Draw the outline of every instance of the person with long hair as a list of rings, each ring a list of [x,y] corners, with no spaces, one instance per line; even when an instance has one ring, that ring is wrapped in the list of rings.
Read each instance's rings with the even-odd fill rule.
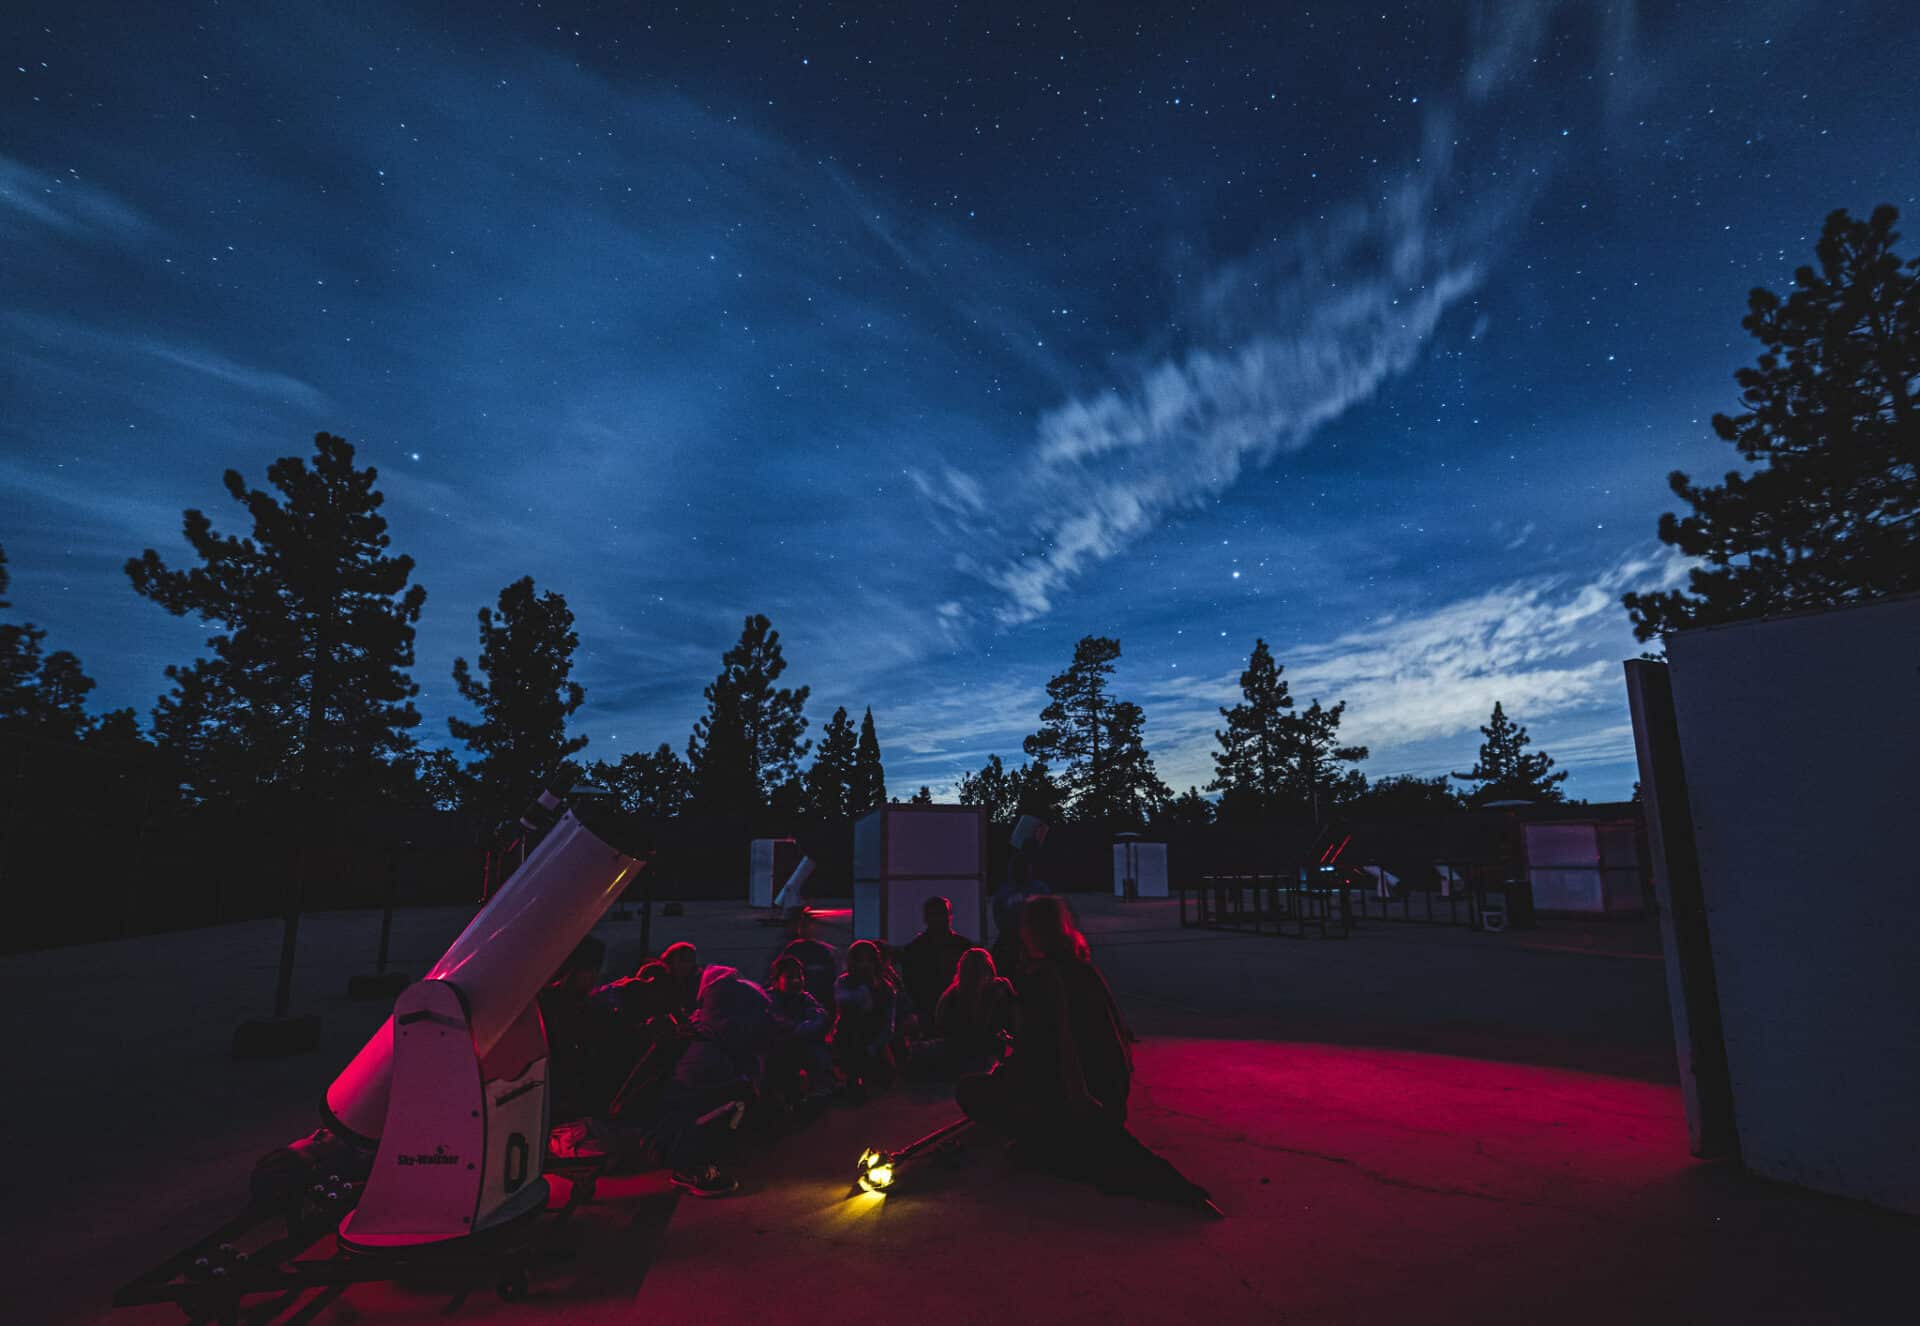
[[[955,1096],[963,1112],[976,1123],[1010,1138],[1018,1157],[1063,1175],[1095,1182],[1106,1191],[1158,1197],[1197,1206],[1207,1204],[1207,1193],[1133,1138],[1125,1127],[1132,1072],[1131,1035],[1104,977],[1092,961],[1090,948],[1061,897],[1045,895],[1029,899],[1022,910],[1020,932],[1027,962],[1017,981],[1021,1021],[1011,1054],[988,1073],[970,1074],[958,1082]]]
[[[882,949],[871,940],[857,940],[847,948],[845,971],[835,980],[834,992],[836,1018],[833,1036],[834,1059],[844,1079],[849,1098],[857,1101],[891,1081],[894,1068],[893,1044],[900,983]]]
[[[955,1075],[985,1071],[1002,1059],[1013,1030],[1015,999],[1012,984],[997,973],[991,954],[985,948],[971,947],[960,956],[953,978],[937,1001],[934,1017],[942,1066]]]

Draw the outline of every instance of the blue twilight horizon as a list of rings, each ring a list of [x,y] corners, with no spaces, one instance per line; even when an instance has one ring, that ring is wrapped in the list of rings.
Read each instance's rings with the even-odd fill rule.
[[[28,4],[0,16],[0,523],[15,607],[101,682],[92,706],[147,709],[206,634],[134,595],[120,566],[149,545],[181,563],[184,507],[237,529],[221,470],[263,483],[266,465],[334,431],[379,469],[393,540],[429,593],[417,643],[422,741],[448,745],[452,658],[476,653],[474,611],[523,574],[576,611],[588,759],[685,740],[721,656],[750,612],[772,618],[816,732],[835,706],[874,709],[892,791],[944,791],[993,752],[1012,762],[1080,635],[1119,637],[1118,693],[1141,702],[1160,774],[1178,789],[1208,781],[1213,733],[1255,637],[1268,639],[1299,700],[1348,701],[1345,735],[1372,748],[1369,776],[1468,768],[1495,699],[1568,769],[1571,796],[1621,798],[1635,779],[1619,660],[1638,654],[1618,596],[1684,574],[1653,536],[1671,469],[1716,476],[1739,459],[1707,426],[1755,349],[1739,325],[1750,286],[1785,287],[1830,210],[1894,202],[1913,224],[1920,149],[1909,106],[1920,35],[1895,3],[1413,5],[1278,12],[829,6],[781,16],[756,8],[344,4],[302,8]]]

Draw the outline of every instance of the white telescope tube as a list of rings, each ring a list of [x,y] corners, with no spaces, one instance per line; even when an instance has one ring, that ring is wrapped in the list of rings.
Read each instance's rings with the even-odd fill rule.
[[[803,857],[774,900],[774,906],[784,908],[796,905],[799,901],[801,888],[814,871],[815,867],[810,857]]]
[[[477,1055],[483,1057],[529,1005],[552,974],[600,918],[643,863],[621,853],[587,830],[570,811],[559,821],[450,946],[424,979],[447,981],[463,995]],[[390,1017],[329,1087],[325,1097],[330,1126],[362,1139],[377,1140],[384,1127],[390,1081],[393,1031]]]
[[[1035,815],[1020,815],[1010,835],[1010,847],[1017,852],[1025,852],[1030,842],[1036,849],[1043,844],[1050,828],[1047,821]]]

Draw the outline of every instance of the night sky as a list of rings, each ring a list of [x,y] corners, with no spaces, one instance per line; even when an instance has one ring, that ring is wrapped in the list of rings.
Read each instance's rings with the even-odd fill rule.
[[[1619,660],[1637,654],[1618,594],[1680,575],[1653,535],[1672,467],[1717,475],[1737,459],[1707,428],[1753,348],[1739,326],[1749,286],[1784,287],[1831,209],[1895,202],[1920,234],[1919,27],[1908,4],[1579,5],[1223,7],[1211,12],[1085,4],[1036,20],[1028,6],[412,5],[6,4],[0,18],[0,521],[16,606],[99,679],[94,708],[153,705],[166,663],[191,660],[205,631],[134,595],[120,567],[148,545],[183,564],[182,508],[244,528],[218,477],[235,466],[253,483],[324,428],[379,468],[393,537],[429,593],[418,645],[422,740],[446,745],[453,656],[476,652],[475,610],[524,573],[576,610],[588,759],[684,739],[745,613],[771,616],[814,721],[871,703],[896,794],[1018,752],[1078,636],[1120,637],[1119,693],[1140,701],[1163,778],[1205,784],[1213,731],[1256,634],[1271,641],[1299,699],[1345,700],[1371,776],[1467,768],[1495,698],[1573,773],[1571,796],[1624,797],[1635,778]]]

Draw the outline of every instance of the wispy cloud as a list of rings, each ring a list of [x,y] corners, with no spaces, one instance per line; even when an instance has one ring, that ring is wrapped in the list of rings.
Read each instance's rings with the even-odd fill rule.
[[[0,353],[35,362],[35,367],[67,372],[77,384],[97,380],[101,361],[108,358],[129,369],[142,368],[138,360],[150,358],[190,371],[267,402],[291,407],[312,414],[323,414],[333,407],[329,397],[314,385],[286,373],[233,359],[197,342],[80,321],[68,316],[7,310],[0,313]],[[194,383],[182,394],[204,400],[204,384]]]
[[[977,479],[951,468],[912,477],[943,522],[968,536],[958,563],[993,594],[992,615],[1005,625],[1029,621],[1050,612],[1062,590],[1172,517],[1217,499],[1247,473],[1308,444],[1317,432],[1369,399],[1415,364],[1451,310],[1472,298],[1500,259],[1498,237],[1539,188],[1538,172],[1512,169],[1497,177],[1462,166],[1462,155],[1488,111],[1475,108],[1524,72],[1544,39],[1552,12],[1517,6],[1485,10],[1476,24],[1473,60],[1454,106],[1437,97],[1424,111],[1420,137],[1392,173],[1373,180],[1366,194],[1213,270],[1173,317],[1183,341],[1103,388],[1074,395],[1039,418],[1004,505],[983,511]]]
[[[1516,720],[1533,724],[1617,703],[1620,650],[1628,646],[1618,599],[1625,588],[1670,587],[1684,579],[1687,560],[1666,553],[1631,556],[1584,583],[1558,577],[1524,580],[1320,641],[1271,641],[1297,701],[1347,702],[1343,737],[1372,748],[1371,773],[1399,773],[1425,744],[1472,736],[1498,700]],[[1238,671],[1211,677],[1158,681],[1145,691],[1157,755],[1170,781],[1205,781],[1218,708],[1239,700]],[[1615,719],[1602,726],[1571,731],[1553,752],[1564,763],[1618,758],[1632,746]]]
[[[33,230],[54,232],[68,238],[125,240],[139,238],[151,232],[152,226],[143,214],[109,190],[82,179],[76,172],[56,173],[41,171],[10,157],[0,156],[0,225],[15,238]]]
[[[226,384],[280,403],[322,413],[332,407],[329,398],[316,387],[289,375],[240,363],[204,349],[146,341],[143,348],[154,357],[212,378]]]
[[[1325,227],[1304,231],[1214,277],[1202,297],[1202,311],[1214,328],[1210,343],[1158,361],[1124,384],[1068,401],[1042,418],[1018,488],[1027,508],[1024,527],[1002,531],[1003,551],[970,562],[970,570],[1003,595],[995,615],[1008,624],[1046,614],[1061,590],[1098,561],[1112,557],[1171,515],[1222,494],[1248,469],[1306,444],[1315,432],[1376,392],[1388,378],[1409,368],[1445,314],[1480,284],[1481,260],[1430,226],[1442,165],[1436,160],[1375,202],[1356,206]],[[978,511],[965,482],[950,474],[923,485],[955,517],[968,520]]]
[[[995,753],[1018,762],[1021,740],[1038,726],[1038,714],[1048,701],[1043,687],[1035,682],[991,679],[918,697],[913,705],[884,713],[886,753],[890,766],[897,754],[905,766],[919,768],[928,760],[969,770],[985,762],[986,754]]]

